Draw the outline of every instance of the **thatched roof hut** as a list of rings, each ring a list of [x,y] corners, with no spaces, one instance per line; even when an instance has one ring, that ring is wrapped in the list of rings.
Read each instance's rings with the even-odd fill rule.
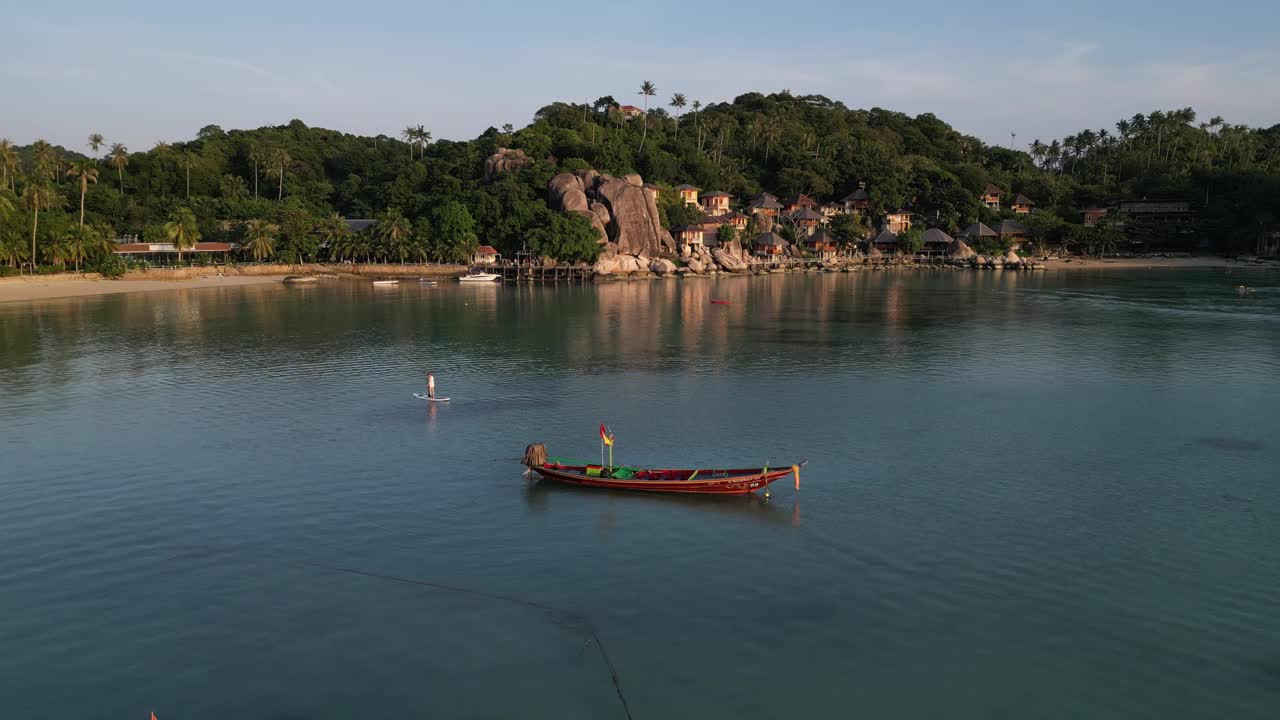
[[[958,237],[965,238],[994,238],[1000,236],[997,232],[983,223],[979,222],[971,225],[960,233]]]

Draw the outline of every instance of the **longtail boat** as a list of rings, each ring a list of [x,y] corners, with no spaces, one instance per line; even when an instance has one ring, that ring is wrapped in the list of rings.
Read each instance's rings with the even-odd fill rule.
[[[738,495],[752,493],[768,487],[771,483],[788,476],[795,476],[795,489],[799,490],[800,470],[808,461],[776,468],[767,467],[727,469],[651,469],[629,466],[610,466],[587,464],[545,456],[545,452],[538,444],[526,451],[524,464],[543,479],[580,486],[647,492]]]

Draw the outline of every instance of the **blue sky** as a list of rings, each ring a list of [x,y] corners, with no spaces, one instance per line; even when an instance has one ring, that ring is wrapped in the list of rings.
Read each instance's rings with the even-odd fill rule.
[[[582,101],[610,93],[625,102],[644,79],[654,81],[664,102],[674,90],[708,103],[753,90],[824,94],[854,107],[878,106],[914,114],[929,112],[990,142],[1045,140],[1158,108],[1194,106],[1204,118],[1219,113],[1233,122],[1267,126],[1280,122],[1280,52],[1274,39],[1280,2],[1181,2],[968,3],[921,0],[912,3],[784,2],[409,2],[378,0],[359,2],[123,2],[116,6],[66,0],[56,3],[12,3],[0,11],[0,136],[25,144],[39,137],[78,148],[91,130],[140,150],[157,141],[189,139],[201,126],[254,127],[300,119],[311,125],[361,133],[395,133],[407,124],[424,124],[438,138],[465,139],[502,123],[525,124],[539,107],[554,100]]]

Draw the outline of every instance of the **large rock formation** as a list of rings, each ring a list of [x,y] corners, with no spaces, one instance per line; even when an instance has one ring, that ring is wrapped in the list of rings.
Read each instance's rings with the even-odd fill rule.
[[[656,203],[651,195],[642,189],[643,182],[639,175],[629,175],[624,178],[601,175],[592,169],[556,175],[548,184],[548,201],[553,209],[578,213],[591,220],[593,225],[602,229],[609,244],[604,254],[630,255],[639,258],[650,258],[662,255],[673,255],[676,251],[675,243],[668,232],[661,227]],[[647,268],[648,261],[638,263],[643,268]],[[605,266],[612,265],[606,258]]]
[[[503,174],[514,171],[527,164],[531,159],[523,151],[518,149],[498,148],[496,153],[486,158],[484,175],[486,180],[491,180]]]

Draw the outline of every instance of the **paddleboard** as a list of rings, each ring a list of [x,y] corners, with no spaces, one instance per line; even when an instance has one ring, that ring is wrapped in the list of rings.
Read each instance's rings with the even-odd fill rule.
[[[413,396],[418,399],[430,402],[449,402],[450,398],[432,398],[428,397],[425,393],[413,393]]]

